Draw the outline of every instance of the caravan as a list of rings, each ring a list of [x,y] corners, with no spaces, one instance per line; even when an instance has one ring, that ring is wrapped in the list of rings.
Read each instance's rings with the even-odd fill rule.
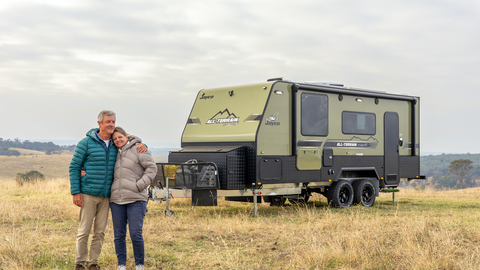
[[[348,207],[353,204],[372,206],[381,191],[395,191],[401,180],[422,179],[419,166],[420,112],[420,97],[346,87],[340,84],[312,82],[308,83],[293,82],[277,78],[262,83],[202,90],[198,93],[181,138],[181,148],[170,152],[167,164],[158,163],[159,171],[154,186],[150,191],[152,200],[161,201],[171,197],[192,197],[192,206],[216,205],[217,197],[224,197],[228,200],[245,201],[259,201],[261,197],[272,205],[283,205],[286,199],[292,202],[306,202],[313,191],[325,195],[330,205],[336,207]]]

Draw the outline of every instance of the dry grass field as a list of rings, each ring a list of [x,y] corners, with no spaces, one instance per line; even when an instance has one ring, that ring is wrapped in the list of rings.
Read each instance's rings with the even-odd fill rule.
[[[271,207],[260,204],[257,218],[252,218],[253,204],[220,201],[218,207],[198,207],[192,210],[188,199],[174,199],[171,206],[175,213],[175,218],[163,216],[165,204],[149,203],[144,226],[144,234],[146,245],[146,269],[480,269],[480,188],[450,191],[426,191],[403,190],[396,195],[396,205],[392,205],[391,194],[381,194],[373,208],[355,206],[345,209],[333,209],[328,207],[325,199],[319,196],[304,206],[288,205],[281,207]],[[72,204],[69,192],[69,181],[65,178],[52,179],[19,187],[12,178],[0,179],[0,269],[73,269],[78,208]],[[112,225],[110,218],[100,262],[102,269],[116,269],[116,258],[114,249]],[[132,248],[129,241],[127,268],[134,268]]]
[[[10,178],[10,177],[14,178],[17,173],[24,173],[33,170],[37,170],[49,178],[62,177],[68,177],[68,170],[72,155],[68,155],[64,154],[60,155],[45,155],[42,151],[43,155],[34,155],[10,156],[0,156],[0,177]]]

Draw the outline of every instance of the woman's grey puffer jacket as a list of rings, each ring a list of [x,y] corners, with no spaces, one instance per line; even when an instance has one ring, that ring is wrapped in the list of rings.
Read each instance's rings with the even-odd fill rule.
[[[141,139],[130,134],[128,137],[128,143],[118,150],[114,173],[114,180],[111,187],[111,191],[110,202],[119,203],[131,201],[148,201],[147,187],[155,177],[157,172],[157,167],[150,152],[138,153],[136,143],[141,143]]]

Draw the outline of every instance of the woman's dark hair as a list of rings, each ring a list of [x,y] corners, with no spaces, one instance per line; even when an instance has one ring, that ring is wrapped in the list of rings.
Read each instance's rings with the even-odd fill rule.
[[[128,137],[128,135],[124,129],[118,126],[117,126],[114,131],[115,132],[119,132],[125,136],[126,137]]]

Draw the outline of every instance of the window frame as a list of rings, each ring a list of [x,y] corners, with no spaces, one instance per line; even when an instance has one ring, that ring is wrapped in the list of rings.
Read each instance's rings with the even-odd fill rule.
[[[376,114],[372,112],[368,112],[350,111],[342,111],[342,132],[343,134],[364,135],[376,135]],[[369,115],[373,116],[373,133],[366,132],[362,133],[363,132],[358,132],[359,129],[354,129],[357,131],[350,132],[346,132],[345,129],[345,114],[354,114],[356,115],[356,119],[358,119],[358,115]],[[368,121],[368,117],[366,117],[365,120],[365,126],[367,127],[369,122]],[[358,126],[358,122],[354,122],[357,123]]]
[[[304,136],[320,136],[324,137],[328,136],[329,132],[329,96],[326,94],[307,92],[303,92],[300,96],[300,133]],[[317,96],[324,98],[325,98],[326,103],[325,101],[326,106],[325,111],[326,111],[326,115],[325,117],[320,119],[320,121],[324,120],[325,118],[326,122],[326,128],[324,128],[325,134],[315,134],[307,133],[307,131],[304,132],[304,101],[303,99],[304,95]]]

